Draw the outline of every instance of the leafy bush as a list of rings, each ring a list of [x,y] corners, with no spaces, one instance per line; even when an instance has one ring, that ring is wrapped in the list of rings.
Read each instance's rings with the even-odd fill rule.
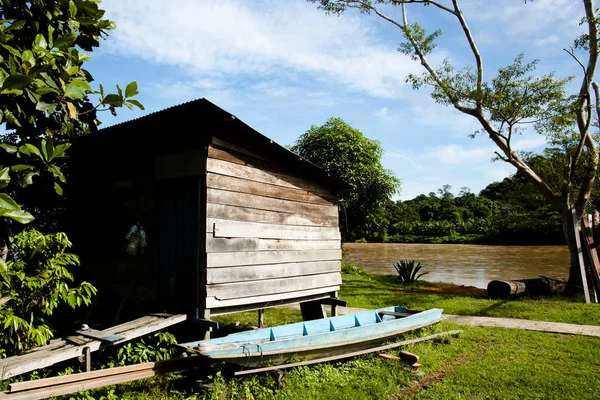
[[[354,275],[366,275],[367,273],[364,269],[363,267],[357,266],[355,264],[347,263],[342,263],[341,268],[341,272],[345,274]]]
[[[64,233],[49,234],[45,235],[32,229],[20,233],[13,238],[11,259],[6,263],[7,270],[0,268],[0,298],[5,302],[0,307],[0,324],[4,332],[0,336],[0,354],[8,356],[33,347],[45,345],[54,335],[46,320],[58,306],[65,304],[74,309],[84,304],[89,305],[97,289],[86,281],[75,287],[70,286],[74,280],[71,269],[79,265],[78,256],[66,252],[72,245]]]
[[[177,343],[175,336],[167,332],[158,332],[148,337],[134,342],[128,343],[120,347],[117,353],[117,365],[121,366],[126,365],[167,360],[172,358],[177,351],[173,345]]]
[[[414,260],[401,260],[392,264],[396,270],[398,274],[398,278],[402,283],[407,284],[412,283],[418,280],[422,276],[429,272],[423,272],[420,274],[417,273],[422,269],[421,263],[418,263]]]

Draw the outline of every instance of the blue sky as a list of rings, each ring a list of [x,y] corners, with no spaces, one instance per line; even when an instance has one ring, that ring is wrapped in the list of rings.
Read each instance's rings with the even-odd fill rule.
[[[396,51],[402,39],[398,29],[372,15],[349,12],[340,17],[325,15],[315,4],[299,0],[104,0],[101,6],[118,26],[93,54],[87,68],[106,89],[135,80],[140,86],[139,100],[146,106],[145,112],[122,110],[117,118],[101,115],[105,126],[195,99],[204,97],[282,145],[291,144],[312,125],[322,125],[329,117],[340,117],[372,139],[378,139],[385,151],[383,164],[402,180],[402,193],[396,197],[405,200],[450,184],[455,195],[465,186],[477,193],[491,182],[500,180],[515,171],[507,163],[491,162],[495,148],[487,137],[468,138],[477,128],[476,122],[452,109],[435,103],[429,96],[429,90],[413,91],[405,81],[407,73],[421,71],[421,66]],[[573,0],[540,0],[524,5],[522,0],[462,0],[462,8],[482,53],[488,80],[499,66],[508,64],[522,51],[528,59],[539,59],[538,74],[555,71],[560,76],[579,74],[578,66],[562,49],[568,47],[581,29],[579,21],[583,14],[582,2]],[[473,59],[453,19],[434,7],[408,5],[409,22],[419,22],[431,29],[440,28],[445,32],[430,59],[435,63],[447,57],[458,66],[468,65]],[[543,137],[526,132],[513,143],[519,150],[540,151],[545,142]],[[400,9],[383,9],[391,16],[400,18]]]

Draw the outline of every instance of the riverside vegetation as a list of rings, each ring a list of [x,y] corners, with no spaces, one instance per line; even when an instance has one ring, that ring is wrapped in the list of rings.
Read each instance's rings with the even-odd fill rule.
[[[199,381],[184,379],[177,374],[63,397],[73,399],[291,399],[301,398],[322,399],[395,399],[402,398],[431,399],[595,399],[600,397],[600,363],[593,350],[600,346],[600,338],[562,335],[497,328],[470,327],[460,326],[445,321],[416,332],[408,333],[404,339],[454,329],[464,329],[460,336],[445,344],[425,342],[403,348],[421,356],[423,376],[412,375],[406,365],[370,354],[349,361],[297,368],[280,373],[275,372],[241,378],[230,378],[220,371],[223,366],[217,365],[212,375]],[[443,291],[437,289],[448,284],[420,281],[401,286],[396,275],[373,275],[354,265],[344,265],[341,296],[351,307],[372,308],[397,304],[414,310],[441,307],[448,314],[491,316],[592,325],[600,325],[600,308],[593,304],[583,304],[580,299],[570,297],[526,298],[513,301],[487,299],[485,294],[472,295],[466,290]],[[301,320],[300,312],[287,308],[266,309],[265,323],[272,326]],[[246,328],[257,323],[256,312],[219,316],[219,323],[226,324],[237,321]]]

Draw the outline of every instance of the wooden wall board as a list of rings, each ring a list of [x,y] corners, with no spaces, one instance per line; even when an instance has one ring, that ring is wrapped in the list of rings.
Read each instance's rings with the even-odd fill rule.
[[[221,204],[207,203],[206,209],[207,217],[218,218],[250,222],[258,222],[274,224],[289,225],[322,226],[338,226],[338,220],[337,216],[324,216],[316,214],[298,214],[286,212],[272,211],[254,208],[235,206]]]
[[[275,164],[263,158],[258,158],[255,156],[247,156],[239,154],[239,152],[234,152],[213,147],[209,147],[208,152],[208,157],[221,160],[226,161],[237,164],[250,166],[261,169],[265,170],[274,171],[278,171],[282,166]]]
[[[335,272],[341,272],[341,266],[339,261],[314,261],[316,262],[293,263],[270,264],[266,265],[237,266],[233,267],[209,268],[207,271],[207,284],[215,284],[239,282],[301,276]]]
[[[279,225],[249,222],[240,222],[211,218],[207,218],[207,224],[206,228],[208,233],[213,233],[214,237],[232,238],[241,237],[273,239],[320,240],[341,240],[339,228],[335,227],[315,227],[288,225]]]
[[[256,281],[235,283],[211,285],[207,285],[207,297],[215,297],[222,300],[229,299],[236,299],[242,297],[248,297],[268,295],[298,291],[341,284],[341,274],[337,273],[330,273],[297,277],[289,278],[271,279],[267,281]]]
[[[312,296],[317,296],[321,294],[326,294],[333,293],[340,290],[340,284],[336,285],[313,288],[304,290],[294,291],[269,295],[243,297],[232,299],[219,299],[213,296],[207,297],[206,302],[207,308],[220,308],[224,309],[228,307],[233,307],[245,305],[249,305],[259,303],[283,301],[283,300],[296,299]]]
[[[232,143],[221,138],[215,137],[213,136],[211,139],[211,144],[222,148],[249,156],[258,159],[264,159],[264,156],[257,153],[251,150],[244,146],[239,146]]]
[[[207,171],[213,173],[251,180],[254,181],[292,188],[322,193],[330,194],[329,190],[308,180],[302,179],[279,173],[271,172],[247,166],[232,163],[226,161],[209,158],[207,161]]]
[[[333,250],[319,250],[305,251],[301,250],[285,251],[269,251],[239,252],[207,253],[207,265],[208,269],[219,267],[250,265],[275,264],[293,262],[328,261],[340,261],[342,258],[341,249]]]
[[[330,195],[320,193],[316,193],[300,189],[290,188],[248,180],[243,178],[239,178],[211,173],[207,174],[207,187],[243,193],[253,194],[268,197],[310,203],[333,206],[337,207],[338,201],[337,197]]]
[[[206,253],[220,252],[255,251],[290,250],[315,250],[340,249],[341,245],[339,240],[314,240],[316,241],[304,240],[265,239],[253,238],[217,238],[207,237],[206,244]]]
[[[207,188],[206,199],[207,203],[219,204],[252,208],[265,210],[308,215],[312,215],[337,218],[338,214],[337,206],[333,206],[312,204],[288,200],[278,199],[257,195],[227,191],[218,189]]]

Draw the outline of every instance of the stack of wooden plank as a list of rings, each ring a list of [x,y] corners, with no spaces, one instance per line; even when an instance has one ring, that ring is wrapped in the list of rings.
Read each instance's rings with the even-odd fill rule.
[[[66,360],[79,357],[83,354],[93,352],[112,345],[126,342],[150,333],[155,332],[188,319],[185,314],[174,315],[166,314],[152,314],[147,316],[94,333],[95,339],[90,334],[74,336],[52,342],[48,345],[33,349],[23,355],[15,356],[0,360],[0,379],[5,379],[31,371],[47,367]],[[98,338],[115,338],[120,339],[115,341],[103,340]]]
[[[176,359],[107,369],[29,381],[14,383],[10,384],[7,392],[0,393],[0,400],[29,400],[42,399],[118,384],[191,368],[204,361],[202,357],[185,357]]]

